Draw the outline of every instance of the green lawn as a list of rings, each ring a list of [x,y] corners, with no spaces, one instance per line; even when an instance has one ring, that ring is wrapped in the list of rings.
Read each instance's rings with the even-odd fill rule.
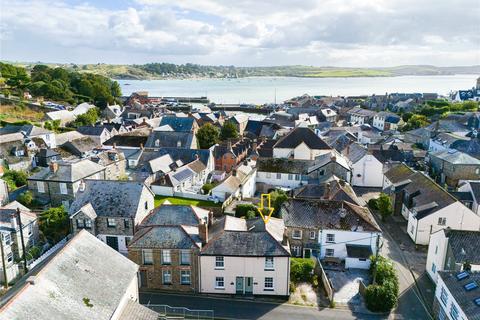
[[[155,207],[157,207],[161,205],[165,200],[168,200],[171,204],[176,205],[190,205],[202,207],[221,207],[222,203],[221,202],[217,203],[210,201],[199,200],[183,198],[175,197],[162,196],[156,195],[155,198]]]

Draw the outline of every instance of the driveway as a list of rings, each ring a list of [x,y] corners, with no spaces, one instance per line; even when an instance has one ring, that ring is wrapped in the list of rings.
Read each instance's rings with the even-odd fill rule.
[[[386,316],[375,315],[360,313],[347,309],[323,309],[282,304],[252,300],[240,300],[227,297],[223,298],[195,295],[185,295],[165,293],[146,293],[140,293],[140,303],[145,304],[158,304],[167,305],[175,307],[185,307],[194,310],[214,310],[215,319],[251,319],[274,320],[303,320],[316,319],[329,320],[372,319],[386,319]]]
[[[360,305],[362,301],[359,292],[359,284],[362,280],[367,286],[370,282],[369,277],[368,270],[354,269],[342,271],[324,270],[331,281],[333,286],[335,294],[334,295],[334,300],[336,304],[341,305]]]

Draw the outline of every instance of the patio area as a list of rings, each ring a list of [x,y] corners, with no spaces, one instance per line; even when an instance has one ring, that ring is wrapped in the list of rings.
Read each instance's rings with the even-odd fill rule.
[[[360,280],[364,282],[365,285],[369,285],[370,281],[369,271],[360,269],[351,269],[343,271],[329,269],[324,271],[330,280],[334,290],[334,300],[336,304],[343,305],[357,305],[361,304],[361,297],[359,291],[359,284]]]

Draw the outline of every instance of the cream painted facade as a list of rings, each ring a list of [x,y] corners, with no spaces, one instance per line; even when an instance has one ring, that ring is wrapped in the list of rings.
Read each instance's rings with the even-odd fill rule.
[[[289,296],[290,269],[290,257],[274,257],[274,265],[273,270],[266,270],[265,265],[265,257],[251,257],[229,256],[224,256],[224,268],[216,268],[216,256],[200,256],[200,291],[203,293],[228,294],[237,294],[237,277],[252,278],[253,284],[253,295],[270,295]],[[271,290],[265,287],[266,278],[272,278],[273,282],[273,287]],[[224,288],[217,286],[217,278],[223,278]],[[245,283],[243,289],[245,291]],[[243,292],[238,294],[244,294]]]
[[[293,156],[294,159],[301,160],[314,160],[318,156],[330,152],[330,150],[316,149],[311,149],[303,142],[294,148],[295,149],[289,148],[273,148],[273,158],[289,158]]]
[[[383,181],[383,164],[376,158],[370,154],[366,154],[355,163],[351,163],[352,171],[352,178],[351,182],[352,186],[367,187],[382,187]]]
[[[425,245],[429,244],[431,234],[439,230],[449,227],[453,229],[459,230],[480,231],[480,217],[461,203],[457,201],[448,206],[441,209],[419,220],[416,219],[413,212],[407,209],[405,205],[402,205],[402,213],[408,213],[408,219],[407,232],[415,244]],[[444,223],[440,219],[446,219]]]

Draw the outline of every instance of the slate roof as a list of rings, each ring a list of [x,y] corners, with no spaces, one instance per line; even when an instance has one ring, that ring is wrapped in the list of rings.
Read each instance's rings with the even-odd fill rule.
[[[19,133],[23,132],[28,137],[32,137],[47,134],[51,134],[52,132],[43,128],[32,125],[23,125],[22,126],[16,125],[6,125],[5,127],[1,128],[0,129],[0,136],[3,135],[14,133]]]
[[[152,131],[147,140],[144,146],[148,148],[171,147],[177,147],[190,148],[191,145],[194,138],[194,134],[190,132],[186,132],[182,131],[183,132],[167,131]],[[156,144],[158,140],[158,145]]]
[[[480,204],[480,181],[471,181],[469,182],[471,187],[472,191],[474,197],[478,204],[479,202]]]
[[[480,159],[480,139],[478,138],[471,138],[473,139],[465,140],[459,140],[453,143],[452,143],[450,147],[457,150],[465,153],[478,159]]]
[[[300,174],[306,174],[308,167],[313,164],[313,160],[302,160],[279,158],[272,158],[268,159],[264,158],[259,158],[257,161],[257,165],[258,171],[265,172],[285,173]]]
[[[243,219],[232,217],[224,217],[214,222],[213,230],[206,245],[201,249],[201,255],[212,255],[252,257],[279,256],[290,256],[289,248],[283,246],[281,242],[283,238],[284,227],[281,219],[271,218],[266,226],[261,218],[248,219],[245,224],[241,221],[238,224],[231,220],[243,220]]]
[[[182,205],[165,205],[165,204],[156,208],[150,212],[148,216],[142,221],[141,226],[168,225],[178,226],[180,225],[189,226],[197,226],[203,220],[208,218],[209,211],[204,209],[192,206]]]
[[[35,275],[34,284],[24,283],[20,289],[0,311],[0,319],[34,319],[67,320],[87,319],[108,320],[117,309],[131,284],[137,276],[138,266],[127,258],[110,247],[85,230],[83,230],[76,235],[45,264]],[[86,307],[85,300],[86,298],[93,307]]]
[[[89,203],[90,203],[98,216],[109,217],[135,217],[139,207],[143,207],[144,203],[139,203],[142,192],[151,192],[142,182],[128,181],[106,180],[85,180],[85,189],[83,192],[79,190],[76,197],[69,210],[69,214],[72,215]]]
[[[116,143],[116,146],[129,147],[134,147],[138,148],[142,145],[145,146],[149,135],[150,134],[149,130],[137,130],[122,134],[116,135],[112,137],[103,143],[103,145],[107,145],[112,146]]]
[[[66,132],[58,134],[55,135],[57,145],[60,146],[69,141],[70,141],[84,137],[80,132],[76,131],[68,131],[70,132]]]
[[[480,231],[466,231],[460,230],[442,229],[448,239],[448,244],[450,247],[456,263],[460,263],[462,264],[467,260],[472,264],[476,265],[480,265],[480,251],[478,247],[480,243]]]
[[[406,193],[407,198],[406,200],[408,204],[407,207],[415,209],[416,213],[415,217],[419,220],[435,212],[456,202],[457,200],[444,189],[428,177],[419,171],[407,178],[411,181],[402,188]]]
[[[309,128],[297,127],[285,136],[279,139],[273,148],[284,148],[291,149],[295,148],[303,142],[311,149],[322,150],[326,150],[331,149],[328,145]]]
[[[266,140],[266,141],[260,144],[257,150],[259,157],[266,158],[272,158],[273,156],[273,146],[276,144],[277,140],[269,139]]]
[[[121,315],[120,316],[120,320],[156,320],[160,319],[160,314],[147,307],[144,306],[139,303],[132,300],[129,300],[126,305]]]
[[[365,204],[358,198],[353,189],[349,184],[336,178],[329,181],[318,185],[316,184],[308,184],[300,187],[294,190],[294,198],[303,199],[310,199],[314,200],[323,199],[326,194],[327,183],[328,183],[330,188],[328,200],[345,201],[355,204],[360,205]]]
[[[394,167],[389,170],[384,174],[387,179],[392,183],[395,184],[406,180],[416,172],[405,164],[402,163]]]
[[[462,280],[458,280],[456,276],[459,272],[453,272],[439,271],[438,274],[443,281],[453,297],[459,306],[465,314],[468,320],[480,320],[480,306],[475,304],[475,299],[480,298],[480,292],[479,288],[468,291],[464,288],[465,285],[474,281],[480,286],[480,272],[469,272],[469,276]]]
[[[184,163],[189,163],[197,159],[197,155],[199,160],[206,165],[208,165],[210,154],[210,150],[206,149],[192,149],[184,148],[168,147],[164,147],[155,152],[158,156],[168,154],[171,156],[174,161],[180,160]]]
[[[170,226],[151,226],[142,228],[137,232],[135,234],[129,245],[130,248],[147,248],[178,249],[189,249],[198,248],[197,243],[201,242],[201,241],[198,235],[189,235],[183,227],[179,225],[174,225]]]
[[[98,143],[96,142],[91,138],[87,136],[84,136],[84,137],[77,139],[69,141],[63,144],[61,148],[71,153],[80,157],[81,156],[85,153],[90,152],[99,147]]]
[[[105,130],[108,131],[110,131],[108,129],[103,126],[81,126],[76,129],[76,131],[77,131],[84,135],[93,136],[100,136]]]
[[[480,165],[480,160],[477,159],[465,153],[459,151],[453,150],[444,150],[446,151],[442,151],[430,153],[430,157],[437,158],[449,163],[459,165]]]
[[[372,254],[371,246],[369,245],[362,245],[350,244],[346,244],[347,255],[349,258],[368,259],[369,259]]]
[[[180,117],[168,116],[164,116],[161,121],[159,126],[169,125],[174,131],[179,132],[192,132],[193,130],[194,123],[195,119],[188,117]]]
[[[351,170],[350,166],[347,159],[342,155],[335,150],[333,148],[332,150],[326,153],[320,155],[315,158],[312,165],[308,168],[307,172],[310,173],[321,168],[330,163],[334,163],[339,165],[346,169],[347,170]]]
[[[91,176],[106,169],[106,168],[87,159],[83,159],[76,161],[72,162],[68,162],[62,161],[58,162],[58,170],[55,172],[51,172],[49,167],[43,168],[38,172],[29,177],[28,180],[52,181],[65,182],[74,182]]]
[[[380,228],[374,219],[371,212],[366,207],[362,207],[343,201],[321,200],[289,199],[281,206],[281,213],[286,227],[313,228],[342,230],[355,231],[368,231],[381,232]]]

